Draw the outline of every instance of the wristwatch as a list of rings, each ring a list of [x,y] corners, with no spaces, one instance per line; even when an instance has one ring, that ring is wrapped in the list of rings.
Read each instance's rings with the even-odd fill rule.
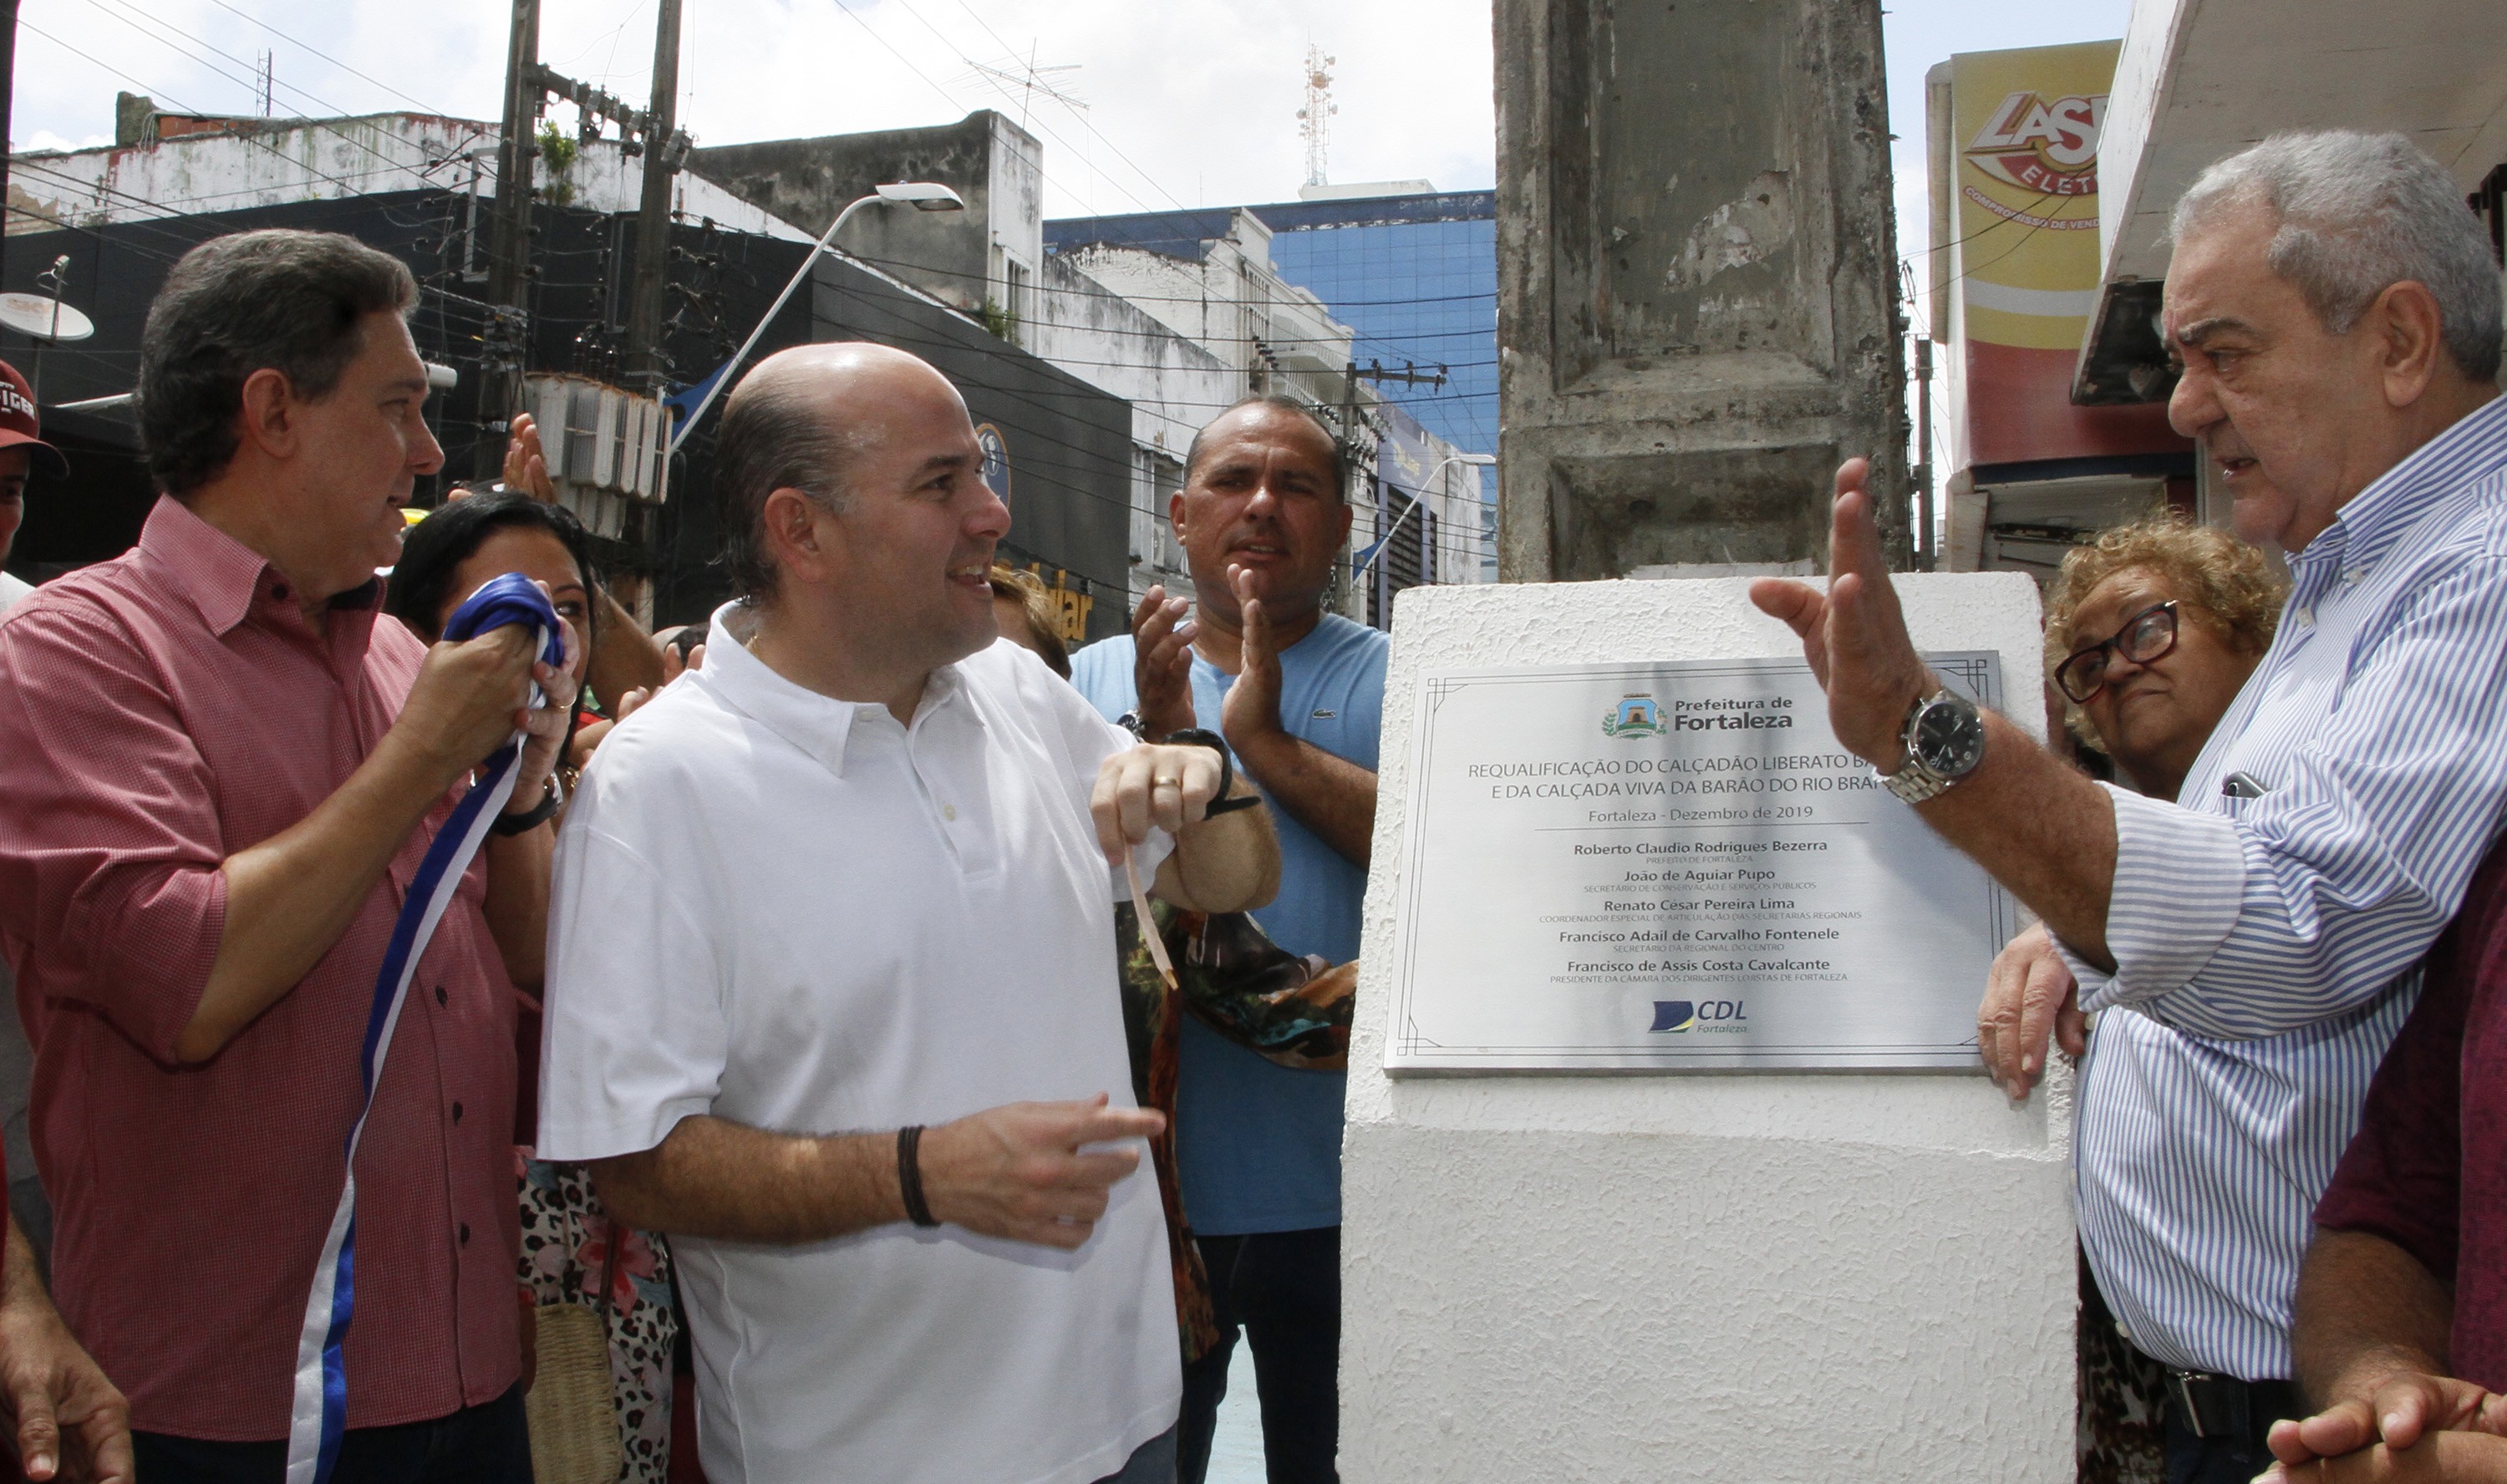
[[[1980,763],[1986,740],[1981,715],[1973,702],[1945,687],[1919,698],[1910,709],[1901,735],[1905,760],[1895,773],[1874,772],[1879,781],[1899,798],[1912,805],[1936,797],[1970,775]]]
[[[549,819],[563,808],[567,794],[553,772],[547,780],[541,800],[530,810],[518,814],[509,812],[501,814],[490,825],[491,833],[509,839],[524,834]]]
[[[1212,799],[1205,808],[1205,818],[1252,807],[1260,802],[1258,795],[1230,796],[1235,776],[1231,751],[1222,737],[1212,731],[1195,728],[1171,733],[1163,740],[1167,745],[1203,745],[1217,753],[1221,769],[1220,781]]]

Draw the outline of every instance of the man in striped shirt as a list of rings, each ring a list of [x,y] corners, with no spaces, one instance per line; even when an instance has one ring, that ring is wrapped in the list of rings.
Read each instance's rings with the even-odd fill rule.
[[[2288,553],[2295,585],[2275,640],[2169,805],[2089,781],[1999,716],[1963,713],[1914,653],[1886,575],[1859,459],[1838,471],[1829,591],[1765,580],[1752,597],[1796,629],[1829,691],[1835,735],[2045,921],[2069,973],[2045,975],[2099,1016],[2084,1073],[2076,1152],[2078,1216],[2094,1276],[2131,1343],[2179,1374],[2168,1421],[2171,1481],[2246,1480],[2271,1463],[2263,1432],[2297,1410],[2286,1328],[2311,1210],[2355,1126],[2369,1077],[2417,995],[2417,960],[2455,910],[2507,805],[2507,402],[2499,401],[2500,278],[2484,235],[2446,171],[2401,136],[2335,132],[2278,137],[2212,165],[2178,203],[2162,328],[2183,372],[2169,411],[2233,493],[2238,533]],[[2035,1073],[2053,1005],[2034,1010],[2015,1072]],[[2110,656],[2109,684],[2135,668]]]

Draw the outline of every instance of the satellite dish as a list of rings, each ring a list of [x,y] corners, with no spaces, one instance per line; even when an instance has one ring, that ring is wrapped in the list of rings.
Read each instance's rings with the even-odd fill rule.
[[[94,326],[88,316],[74,308],[40,295],[13,292],[0,295],[0,325],[34,339],[58,343],[81,341],[93,335]]]

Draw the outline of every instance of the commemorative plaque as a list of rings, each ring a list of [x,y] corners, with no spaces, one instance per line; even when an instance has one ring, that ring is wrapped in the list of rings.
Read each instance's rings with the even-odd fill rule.
[[[1386,1065],[1389,1071],[1489,1069],[1771,1069],[1979,1070],[1974,1018],[1991,959],[2019,923],[2014,903],[1979,867],[1945,844],[1834,739],[1818,682],[1801,660],[1726,660],[1435,671],[1422,676],[1406,812]],[[1988,707],[2000,705],[1998,656],[1989,651],[1928,655],[1942,681]]]

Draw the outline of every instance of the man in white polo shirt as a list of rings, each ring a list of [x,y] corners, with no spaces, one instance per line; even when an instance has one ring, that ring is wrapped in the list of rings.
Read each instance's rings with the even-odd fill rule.
[[[555,878],[539,1154],[590,1162],[602,1200],[629,1225],[672,1234],[698,1359],[700,1453],[715,1482],[857,1479],[891,1484],[1142,1484],[1172,1479],[1180,1374],[1159,1193],[1134,1171],[1159,1115],[1132,1106],[1110,920],[1126,849],[1168,899],[1206,911],[1252,908],[1277,887],[1278,849],[1260,809],[1203,814],[1229,788],[1223,750],[1204,745],[1135,746],[1028,651],[997,638],[988,570],[1009,514],[988,488],[963,401],[929,365],[894,349],[848,344],[799,347],[762,362],[727,404],[717,462],[729,564],[745,601],[714,616],[716,633],[746,632],[618,726],[599,751],[567,818]]]

